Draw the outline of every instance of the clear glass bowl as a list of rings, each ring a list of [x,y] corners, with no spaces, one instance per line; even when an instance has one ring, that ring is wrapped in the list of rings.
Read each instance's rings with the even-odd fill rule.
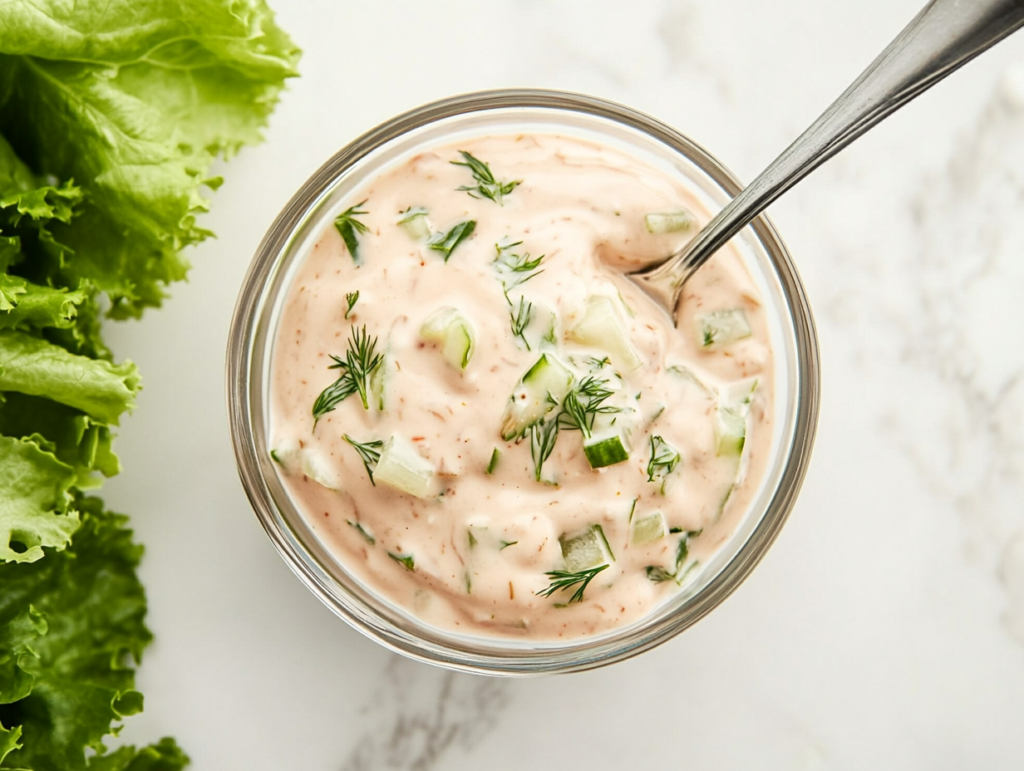
[[[232,438],[241,480],[257,516],[286,563],[329,608],[362,633],[407,656],[452,668],[488,674],[536,674],[584,670],[630,657],[676,636],[722,602],[748,575],[776,538],[792,507],[807,468],[818,414],[819,372],[817,341],[807,299],[789,254],[768,218],[761,216],[733,240],[758,285],[772,321],[771,334],[775,360],[775,420],[771,462],[753,504],[730,539],[706,566],[696,581],[635,624],[594,637],[567,641],[526,641],[462,635],[432,628],[369,591],[323,548],[289,498],[269,456],[267,444],[269,368],[278,315],[292,275],[309,246],[341,209],[346,196],[355,186],[420,148],[448,144],[464,137],[527,130],[569,134],[616,147],[685,180],[712,214],[742,188],[717,160],[682,134],[641,113],[600,99],[555,91],[506,90],[468,94],[433,103],[396,117],[350,143],[310,177],[273,223],[255,256],[241,290],[230,333],[227,362],[227,387]]]

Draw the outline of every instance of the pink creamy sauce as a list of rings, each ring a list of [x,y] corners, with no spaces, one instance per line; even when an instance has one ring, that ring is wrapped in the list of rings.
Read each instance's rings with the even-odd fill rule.
[[[362,186],[343,207],[365,200],[357,265],[336,228],[328,226],[305,257],[287,292],[272,353],[270,436],[283,482],[299,511],[337,563],[372,591],[430,626],[466,634],[550,640],[585,637],[636,622],[682,590],[732,534],[750,505],[769,460],[772,429],[772,360],[766,316],[754,283],[737,255],[725,248],[685,285],[677,326],[623,275],[667,256],[692,236],[707,217],[682,182],[615,150],[564,136],[530,134],[479,138],[417,154]],[[590,374],[613,385],[630,458],[595,471],[584,454],[582,432],[562,429],[538,483],[529,434],[520,441],[503,441],[500,430],[504,411],[520,379],[546,350],[574,373],[577,383]],[[314,423],[311,409],[321,392],[340,376],[329,355],[344,356],[353,330],[365,328],[383,359],[383,410],[372,392],[367,410],[356,393]],[[357,451],[342,438],[346,434],[361,442],[401,437],[434,470],[422,499],[370,478]],[[593,295],[610,298],[643,365],[630,372],[602,347],[577,343],[572,333]],[[578,602],[569,602],[580,584],[542,597],[553,580],[547,573],[568,569],[560,540],[591,532],[599,525],[611,553]],[[531,351],[513,333],[502,281],[516,276],[498,270],[496,244],[522,241],[509,252],[543,257],[539,274],[508,292],[515,309],[523,296],[540,319],[524,332]],[[464,369],[446,362],[439,344],[423,340],[420,327],[439,307],[457,308],[476,333],[471,359]],[[396,224],[408,207],[425,207],[434,232],[474,219],[476,231],[445,258]],[[468,168],[453,164],[462,149],[488,164],[498,181],[522,180],[500,204],[457,189],[475,183]],[[746,438],[741,457],[721,451],[716,412],[738,393],[750,396],[744,414]],[[728,343],[704,345],[700,318],[711,311],[743,310],[752,334]],[[661,480],[648,481],[652,436],[659,436],[680,454],[680,463]],[[698,220],[685,232],[650,233],[644,215],[686,209]],[[636,523],[661,511],[667,533],[638,545]],[[681,571],[675,569],[683,537],[689,546]],[[345,295],[360,292],[347,320]],[[501,454],[493,473],[486,473],[495,449]],[[599,414],[603,426],[617,415]],[[554,313],[554,331],[544,327]]]

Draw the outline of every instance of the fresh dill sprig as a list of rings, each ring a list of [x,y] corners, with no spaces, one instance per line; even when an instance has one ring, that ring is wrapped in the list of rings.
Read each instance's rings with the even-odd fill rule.
[[[610,358],[606,356],[600,359],[593,356],[587,356],[585,361],[590,365],[591,371],[596,371],[601,369],[606,366],[611,366]]]
[[[541,482],[543,464],[551,455],[558,437],[559,422],[556,418],[546,421],[542,420],[532,425],[530,429],[531,454],[535,468],[535,480]]]
[[[659,583],[670,580],[674,581],[677,585],[681,585],[686,575],[697,565],[696,561],[684,569],[684,565],[688,557],[689,539],[700,535],[703,529],[696,531],[683,531],[677,549],[673,572],[671,572],[660,566],[646,566],[645,571],[646,577],[654,583]]]
[[[354,261],[358,264],[361,260],[359,253],[359,240],[358,235],[369,233],[369,227],[355,217],[368,214],[369,212],[360,208],[369,200],[365,199],[354,206],[347,209],[335,219],[334,224]]]
[[[314,403],[312,409],[312,414],[314,418],[314,429],[322,416],[334,410],[339,403],[358,390],[353,379],[349,375],[346,364],[344,360],[332,355],[332,359],[337,362],[329,368],[345,367],[345,373],[320,393]]]
[[[389,551],[388,556],[395,561],[402,565],[408,570],[415,573],[415,563],[413,555],[407,555],[397,554]]]
[[[562,571],[551,571],[544,574],[551,579],[551,585],[535,594],[541,596],[548,597],[557,591],[565,591],[579,584],[579,587],[569,600],[569,604],[582,601],[584,597],[584,591],[596,575],[608,568],[609,564],[606,564],[576,572]]]
[[[358,290],[351,293],[346,293],[345,296],[347,307],[344,313],[344,318],[348,320],[349,315],[359,299],[360,292]]]
[[[474,232],[476,225],[476,220],[468,220],[453,226],[448,232],[440,231],[435,232],[427,241],[429,248],[442,253],[445,264],[449,259],[452,252],[459,244]]]
[[[495,243],[496,256],[493,261],[500,276],[506,298],[511,305],[508,294],[512,289],[525,283],[545,271],[537,269],[543,261],[545,254],[533,259],[527,251],[522,254],[512,253],[512,249],[522,244],[522,240],[507,244]]]
[[[353,447],[359,455],[363,462],[371,483],[375,486],[373,473],[380,458],[382,448],[384,444],[382,440],[375,440],[363,443],[358,442],[345,433],[342,438]]]
[[[364,324],[361,329],[353,328],[346,353],[344,358],[331,354],[332,363],[328,369],[343,369],[342,375],[319,395],[313,405],[314,428],[321,417],[336,408],[339,403],[354,393],[359,393],[364,409],[369,409],[367,397],[370,377],[383,361],[383,355],[376,352],[377,337],[370,339]]]
[[[347,374],[351,376],[361,399],[364,409],[369,409],[367,394],[369,386],[369,379],[376,368],[380,366],[383,361],[383,355],[375,352],[377,338],[370,339],[366,330],[366,325],[359,330],[353,328],[346,357]]]
[[[359,522],[351,520],[346,520],[347,523],[359,532],[366,541],[371,545],[375,545],[376,541],[374,536]]]
[[[674,471],[681,461],[680,453],[659,435],[652,435],[650,439],[651,456],[647,466],[648,482],[661,482],[661,492],[664,493],[665,486],[668,475]]]
[[[498,182],[491,171],[488,164],[479,160],[466,151],[459,151],[464,161],[451,161],[452,164],[469,168],[477,185],[470,186],[460,186],[457,190],[467,192],[472,198],[486,198],[503,206],[503,197],[511,193],[515,187],[521,184],[522,180],[515,180],[507,182]]]
[[[607,388],[608,380],[588,376],[569,392],[564,399],[559,419],[562,428],[581,431],[586,439],[591,437],[594,421],[597,414],[618,412],[618,408],[603,404],[614,392]]]
[[[522,295],[519,299],[518,310],[510,310],[510,324],[513,336],[521,339],[526,347],[528,351],[532,350],[530,345],[524,334],[525,330],[529,325],[532,318],[533,305],[532,302],[527,302]]]

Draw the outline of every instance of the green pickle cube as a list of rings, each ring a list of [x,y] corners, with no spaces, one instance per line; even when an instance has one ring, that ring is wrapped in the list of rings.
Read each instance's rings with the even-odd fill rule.
[[[574,573],[601,565],[608,564],[612,559],[607,543],[600,526],[594,525],[582,533],[571,537],[562,535],[559,539],[566,568],[566,571]]]
[[[661,512],[656,512],[648,516],[636,520],[633,524],[631,540],[634,545],[641,545],[649,543],[664,537],[667,533],[667,529],[665,519]]]
[[[752,331],[744,309],[732,309],[715,311],[698,318],[699,334],[699,343],[704,347],[715,345],[725,344],[751,336]]]
[[[583,445],[585,454],[592,468],[596,469],[613,465],[629,459],[629,452],[621,435],[617,432],[611,435],[595,436],[585,441]]]

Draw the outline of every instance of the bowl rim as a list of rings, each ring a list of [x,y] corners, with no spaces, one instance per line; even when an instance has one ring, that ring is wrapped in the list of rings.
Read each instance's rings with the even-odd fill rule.
[[[734,196],[743,188],[733,174],[703,147],[666,124],[637,110],[597,97],[572,92],[540,89],[498,89],[462,94],[431,102],[396,116],[356,138],[328,159],[296,192],[275,219],[257,249],[240,289],[229,330],[226,363],[226,393],[232,444],[242,486],[259,521],[282,558],[309,589],[335,613],[361,633],[408,657],[458,670],[497,675],[529,675],[586,670],[619,661],[659,645],[693,625],[730,595],[749,575],[777,537],[788,518],[808,468],[819,413],[820,377],[818,345],[812,313],[795,265],[777,230],[765,214],[759,215],[745,231],[752,230],[775,270],[787,308],[796,345],[795,424],[787,452],[788,458],[765,512],[733,557],[689,603],[667,618],[653,632],[636,637],[647,628],[641,621],[624,640],[605,636],[593,644],[583,637],[532,656],[522,650],[513,658],[492,652],[470,651],[399,629],[372,609],[341,606],[325,582],[324,570],[313,563],[283,520],[262,474],[252,422],[252,391],[263,379],[253,372],[253,345],[270,278],[288,254],[291,237],[343,173],[370,153],[407,133],[458,116],[514,108],[546,109],[581,114],[626,126],[683,155],[727,195]]]

